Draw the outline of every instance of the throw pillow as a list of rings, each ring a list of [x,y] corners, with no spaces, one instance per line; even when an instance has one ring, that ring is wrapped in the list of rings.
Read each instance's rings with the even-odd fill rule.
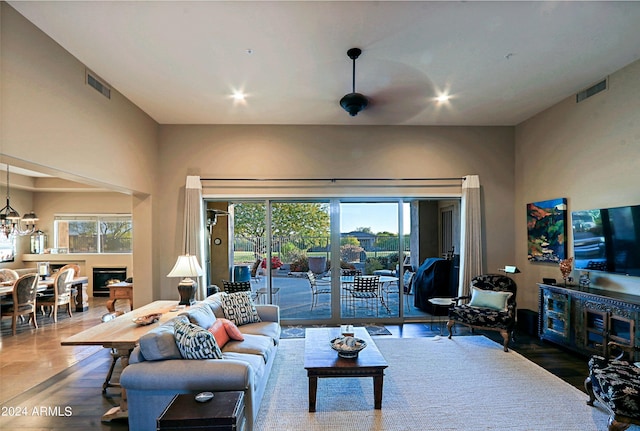
[[[219,319],[215,319],[217,320],[208,328],[208,332],[212,333],[219,347],[223,348],[230,339],[229,335],[228,335],[223,322]]]
[[[261,321],[249,292],[243,291],[225,295],[227,296],[222,297],[222,308],[226,318],[239,326],[244,324],[260,322]]]
[[[480,289],[472,286],[472,298],[468,305],[474,307],[487,308],[502,311],[507,311],[507,302],[513,294],[512,292],[496,291]]]
[[[230,320],[221,318],[222,319],[219,319],[223,324],[227,334],[231,340],[244,341],[244,337],[236,325],[232,322]]]
[[[198,326],[192,323],[180,320],[176,320],[174,324],[175,341],[181,354],[184,359],[222,359],[222,353],[213,335],[205,329]]]
[[[207,330],[213,334],[219,347],[222,348],[229,340],[244,341],[244,337],[238,328],[234,323],[227,319],[222,318],[218,318],[211,326],[211,327]]]

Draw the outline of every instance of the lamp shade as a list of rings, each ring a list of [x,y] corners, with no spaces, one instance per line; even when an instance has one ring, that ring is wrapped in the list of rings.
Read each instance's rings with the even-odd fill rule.
[[[189,277],[200,276],[203,274],[203,270],[199,264],[196,256],[187,254],[185,255],[180,255],[177,260],[173,268],[167,276],[168,277]]]

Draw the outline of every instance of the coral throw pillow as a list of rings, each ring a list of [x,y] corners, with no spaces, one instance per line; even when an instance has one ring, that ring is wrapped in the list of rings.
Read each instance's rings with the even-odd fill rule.
[[[227,334],[230,338],[231,339],[239,341],[244,341],[244,337],[243,335],[235,324],[231,321],[227,319],[220,318],[218,320],[222,321]]]
[[[227,319],[222,318],[218,318],[212,325],[212,326],[207,330],[213,334],[216,341],[221,349],[229,340],[245,341],[243,335],[238,328],[234,323]]]
[[[230,339],[228,335],[223,322],[218,318],[208,329],[208,330],[214,337],[219,347],[222,348]]]

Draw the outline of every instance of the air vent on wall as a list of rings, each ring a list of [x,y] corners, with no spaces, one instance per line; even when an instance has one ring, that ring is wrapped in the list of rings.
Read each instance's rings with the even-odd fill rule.
[[[92,72],[86,68],[86,84],[92,87],[99,92],[104,96],[110,100],[110,95],[111,89],[106,83],[99,78]]]
[[[595,84],[584,90],[583,90],[576,94],[576,104],[598,93],[607,89],[608,87],[608,82],[607,78],[606,78]]]

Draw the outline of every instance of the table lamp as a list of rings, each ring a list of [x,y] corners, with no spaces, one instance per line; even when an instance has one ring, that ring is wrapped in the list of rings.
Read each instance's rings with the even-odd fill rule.
[[[194,298],[197,287],[197,281],[190,278],[200,276],[204,273],[201,268],[195,255],[179,255],[176,263],[173,268],[167,276],[168,277],[184,277],[177,286],[180,297],[179,305],[191,305],[196,302]]]
[[[499,269],[499,271],[506,272],[504,273],[511,274],[520,273],[521,271],[515,266],[506,266],[503,268]]]

